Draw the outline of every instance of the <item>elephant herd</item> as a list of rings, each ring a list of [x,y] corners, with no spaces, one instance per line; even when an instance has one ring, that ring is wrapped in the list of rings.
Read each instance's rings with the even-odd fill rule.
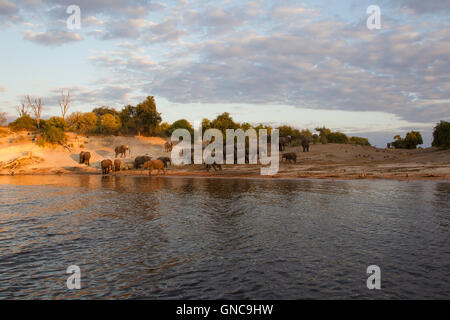
[[[100,165],[103,175],[105,175],[114,172],[120,171],[128,167],[123,161],[116,158],[120,155],[120,158],[126,157],[128,150],[128,154],[131,155],[131,150],[129,146],[125,145],[120,145],[122,146],[117,146],[114,150],[116,159],[113,161],[109,159],[105,159],[101,161]],[[149,173],[151,176],[152,170],[158,170],[158,175],[161,171],[165,174],[165,168],[172,164],[170,157],[160,157],[156,160],[152,160],[151,156],[145,155],[143,156],[139,156],[134,159],[134,168],[137,169],[143,168],[145,169],[149,169]],[[82,164],[90,165],[91,153],[83,151],[79,155],[79,163]]]
[[[150,176],[153,170],[158,170],[158,174],[162,171],[165,175],[165,170],[172,162],[170,157],[160,157],[154,161],[149,155],[145,155],[141,156],[137,156],[134,160],[134,169],[149,169],[149,174]],[[126,168],[128,166],[121,160],[116,158],[119,156],[122,158],[126,157],[128,150],[128,155],[131,155],[131,150],[129,146],[125,145],[115,147],[115,160],[105,159],[101,161],[102,174],[105,175],[114,172],[120,171]],[[279,150],[284,151],[286,147],[291,144],[292,140],[291,136],[280,137],[279,142]],[[82,151],[79,155],[79,163],[82,164],[90,165],[91,153]],[[297,159],[297,155],[292,152],[282,154],[282,161],[285,160],[287,162],[296,163]],[[309,147],[310,141],[306,138],[302,138],[301,144],[304,152],[309,152]],[[222,170],[222,164],[205,165],[207,170],[214,169],[215,171]],[[164,151],[168,152],[171,151],[173,146],[171,142],[164,145]],[[245,153],[245,163],[249,163],[249,150],[246,146]],[[234,150],[234,163],[237,164],[238,156],[236,144]],[[223,159],[226,159],[226,146],[224,146],[223,153]],[[193,158],[194,153],[192,146],[191,157]]]

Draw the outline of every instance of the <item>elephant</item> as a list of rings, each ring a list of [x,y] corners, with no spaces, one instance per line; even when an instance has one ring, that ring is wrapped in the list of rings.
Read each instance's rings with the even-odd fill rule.
[[[151,157],[146,155],[142,156],[139,156],[135,158],[134,165],[136,169],[138,169],[148,161],[152,160],[151,159]]]
[[[292,140],[292,138],[291,136],[288,136],[284,137],[280,137],[279,140],[279,151],[284,151],[286,146],[290,144]]]
[[[129,155],[131,155],[131,149],[126,145],[120,145],[122,146],[117,146],[115,149],[115,157],[118,158],[116,157],[120,154],[121,157],[126,157],[126,153],[127,149],[129,151]]]
[[[297,157],[295,153],[286,153],[282,155],[282,160],[285,160],[291,162],[296,163],[296,161]]]
[[[115,159],[114,162],[114,171],[121,171],[123,167],[122,161],[118,159]]]
[[[164,175],[166,173],[164,168],[165,166],[163,161],[159,160],[150,160],[146,162],[145,161],[143,169],[144,167],[144,169],[148,168],[149,170],[149,176],[153,175],[152,174],[153,169],[157,169],[158,170],[157,174],[159,175],[160,174],[160,170],[162,170]]]
[[[102,174],[108,174],[113,171],[113,162],[111,160],[107,159],[101,161]]]
[[[164,167],[166,168],[169,166],[166,164],[170,163],[170,165],[172,165],[171,158],[169,157],[160,157],[156,160],[160,160],[164,162]]]
[[[83,163],[87,165],[88,167],[90,164],[90,160],[91,156],[90,152],[86,152],[82,151],[81,153],[80,151],[80,164],[84,164]]]
[[[310,143],[308,139],[304,138],[303,140],[302,138],[301,145],[302,143],[303,152],[309,152],[309,147]]]
[[[169,141],[167,141],[164,145],[164,151],[167,152],[171,152],[173,148],[173,143]]]

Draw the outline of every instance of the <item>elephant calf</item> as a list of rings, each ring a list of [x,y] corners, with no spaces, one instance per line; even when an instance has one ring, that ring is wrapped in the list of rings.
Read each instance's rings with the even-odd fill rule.
[[[82,151],[81,153],[80,151],[80,158],[79,163],[82,164],[84,163],[85,164],[89,166],[90,165],[90,161],[91,155],[89,152],[86,152]]]
[[[286,153],[282,155],[282,160],[285,160],[291,162],[296,163],[296,161],[297,157],[295,153]]]
[[[107,159],[106,159],[102,161],[101,162],[102,174],[108,174],[113,171],[113,162],[111,160]]]
[[[121,171],[123,167],[122,161],[118,159],[115,159],[114,162],[114,171]]]
[[[166,173],[164,167],[164,162],[160,160],[149,160],[151,161],[147,161],[144,165],[144,169],[148,168],[149,170],[149,176],[153,175],[152,174],[152,170],[155,169],[159,170],[158,171],[157,173],[158,175],[160,174],[160,170],[162,170],[164,175]]]

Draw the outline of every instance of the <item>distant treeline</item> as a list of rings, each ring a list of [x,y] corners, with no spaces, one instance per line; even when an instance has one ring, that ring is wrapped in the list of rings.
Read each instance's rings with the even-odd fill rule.
[[[135,106],[127,105],[119,111],[113,108],[104,106],[94,109],[90,112],[74,112],[67,116],[65,115],[68,109],[67,102],[62,109],[62,117],[54,116],[47,120],[40,119],[41,104],[36,100],[35,104],[29,99],[29,109],[23,104],[17,108],[19,117],[8,125],[11,130],[17,131],[24,130],[33,131],[40,130],[41,138],[46,142],[54,143],[65,141],[65,132],[74,132],[80,134],[125,135],[139,135],[169,137],[177,129],[186,129],[193,134],[194,129],[191,123],[183,118],[170,124],[162,121],[161,115],[157,110],[154,96],[150,96]],[[300,145],[302,140],[306,139],[313,143],[335,143],[365,145],[370,146],[368,139],[360,137],[350,137],[341,132],[333,132],[326,127],[316,128],[314,133],[307,129],[300,130],[286,125],[278,127],[280,137],[292,136],[292,146]],[[203,119],[202,124],[203,130],[214,128],[219,130],[225,135],[226,129],[241,129],[245,131],[251,128],[258,129],[267,129],[270,135],[272,127],[261,125],[254,126],[246,122],[240,123],[234,121],[229,113],[225,112],[212,120]],[[433,146],[448,148],[450,143],[450,123],[442,121],[435,128]],[[394,137],[395,141],[390,144],[397,148],[414,148],[419,144],[423,143],[420,132],[412,131],[403,139],[399,136]],[[1,126],[7,123],[4,113],[0,113]],[[30,110],[34,112],[34,118],[30,114]]]

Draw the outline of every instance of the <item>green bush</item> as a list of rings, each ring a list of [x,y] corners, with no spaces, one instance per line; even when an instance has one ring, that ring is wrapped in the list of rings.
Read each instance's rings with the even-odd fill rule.
[[[352,144],[367,146],[369,146],[371,145],[368,140],[368,139],[360,137],[351,137],[349,141]]]
[[[329,143],[338,143],[343,144],[348,143],[349,139],[344,133],[338,132],[331,132],[333,133],[329,133],[326,138]]]
[[[435,147],[446,148],[450,148],[450,122],[444,121],[440,121],[440,123],[435,126],[433,133],[433,139],[432,146]]]
[[[41,136],[43,141],[51,144],[64,143],[66,142],[66,137],[63,129],[50,125],[46,125],[42,127],[41,132]]]
[[[20,130],[32,131],[36,129],[37,127],[36,121],[33,119],[28,115],[24,115],[24,116],[18,118],[14,121],[9,124],[9,127],[14,131],[22,131]]]

